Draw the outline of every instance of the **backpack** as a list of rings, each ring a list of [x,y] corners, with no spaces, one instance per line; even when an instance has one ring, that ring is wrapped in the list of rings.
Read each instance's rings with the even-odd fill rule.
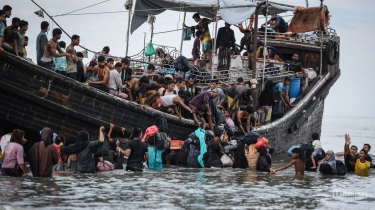
[[[347,169],[345,165],[342,161],[338,160],[336,160],[336,167],[337,175],[345,175],[347,173]]]
[[[278,102],[275,103],[272,108],[272,113],[274,117],[279,118],[283,117],[284,113],[284,102],[280,99],[279,98]]]
[[[159,132],[169,133],[168,132],[168,127],[167,120],[165,118],[161,117],[159,118],[157,118],[156,121],[155,125],[157,126]]]
[[[187,163],[187,167],[192,168],[201,168],[201,166],[199,162],[198,161],[198,156],[200,155],[200,151],[198,146],[193,144],[190,144],[190,147],[188,155]]]
[[[163,132],[158,132],[154,137],[154,144],[157,150],[160,150],[169,149],[170,146],[167,134]]]
[[[256,132],[252,131],[248,133],[239,140],[243,141],[245,144],[249,145],[257,143],[257,140],[262,137]]]
[[[162,96],[164,96],[166,92],[166,89],[164,89],[162,93]],[[176,95],[177,95],[177,94],[176,90],[173,90],[173,94]]]
[[[304,159],[309,159],[313,152],[313,147],[311,142],[307,143],[301,143],[300,146],[300,157]]]

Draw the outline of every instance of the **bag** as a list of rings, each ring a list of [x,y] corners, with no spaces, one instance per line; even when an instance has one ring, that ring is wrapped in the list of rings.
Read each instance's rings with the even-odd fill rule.
[[[171,140],[170,143],[170,149],[173,150],[179,150],[181,149],[184,142],[185,141],[179,140]]]
[[[168,137],[166,133],[162,132],[158,132],[154,137],[154,142],[156,143],[154,143],[157,150],[160,150],[169,149],[170,146],[169,143]]]
[[[175,63],[174,62],[174,67],[177,72],[179,71],[188,72],[191,68],[190,64],[187,58],[183,56],[179,56],[178,58],[177,56]]]
[[[280,99],[279,98],[278,102],[276,102],[273,106],[272,111],[273,109],[273,115],[278,118],[279,118],[283,117],[284,113],[284,102]]]
[[[241,56],[236,56],[236,58],[234,59],[232,59],[231,64],[231,69],[242,69],[243,67]]]
[[[259,138],[255,144],[254,146],[257,150],[258,149],[262,147],[267,147],[268,143],[268,139],[263,137],[264,138]]]
[[[248,146],[248,150],[247,151],[246,146],[244,147],[245,153],[246,158],[248,163],[248,167],[253,170],[254,170],[256,169],[256,165],[260,155],[259,156],[259,152],[257,152],[257,150],[254,146],[254,144],[250,144],[252,145]]]
[[[98,146],[94,148],[94,157],[99,157],[108,156],[109,154],[109,145],[110,147],[109,139],[106,133],[103,133],[104,137],[104,142],[100,145],[98,145]]]
[[[313,148],[312,143],[301,143],[300,146],[300,157],[304,159],[307,159],[311,157],[309,156],[311,156],[313,152]]]
[[[188,41],[192,39],[191,38],[192,34],[191,29],[190,27],[184,27],[183,32],[183,33],[182,37],[184,41]]]
[[[233,164],[233,161],[231,159],[227,154],[223,154],[221,158],[222,159],[220,159],[223,164],[223,166],[230,166],[230,168]]]
[[[295,148],[300,148],[300,143],[299,145],[295,145],[290,147],[287,152],[287,154],[288,156],[292,156],[292,150]]]
[[[145,56],[151,56],[155,54],[155,51],[152,43],[151,42],[149,43],[148,44],[145,50]]]
[[[199,162],[198,161],[198,156],[200,155],[200,151],[197,145],[191,144],[190,145],[190,149],[188,155],[187,163],[187,167],[192,168],[201,168],[201,166]]]
[[[157,126],[159,132],[169,133],[168,132],[168,124],[166,119],[162,117],[158,118],[157,117],[155,125]]]
[[[338,160],[336,160],[336,167],[337,175],[345,175],[347,173],[347,169],[345,165],[342,161]]]
[[[256,132],[252,131],[248,133],[239,140],[243,141],[245,144],[249,145],[257,143],[257,140],[262,137]]]

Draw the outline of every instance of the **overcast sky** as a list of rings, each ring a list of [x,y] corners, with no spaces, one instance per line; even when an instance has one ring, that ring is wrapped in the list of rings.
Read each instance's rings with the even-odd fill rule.
[[[375,91],[371,88],[375,77],[375,65],[371,64],[374,58],[373,51],[374,47],[373,32],[375,32],[372,22],[374,20],[373,9],[375,1],[367,0],[354,1],[350,0],[326,0],[325,3],[329,9],[331,17],[331,27],[335,29],[341,38],[340,67],[342,71],[341,77],[331,90],[325,102],[325,115],[342,116],[375,117]],[[60,26],[71,35],[78,34],[81,38],[81,45],[95,51],[100,51],[105,46],[110,46],[111,50],[110,54],[118,56],[125,56],[125,41],[128,18],[128,13],[99,14],[103,12],[126,11],[124,7],[125,0],[110,0],[102,4],[73,13],[73,14],[92,13],[98,13],[93,15],[77,15],[54,17]],[[18,17],[29,22],[29,29],[26,34],[29,38],[28,56],[36,61],[36,38],[40,30],[40,24],[42,20],[50,21],[47,16],[43,19],[33,13],[40,9],[29,0],[2,0],[0,4],[13,6],[13,10],[11,18]],[[104,0],[34,0],[51,15],[64,14],[102,1]],[[180,29],[182,24],[183,13],[169,11],[157,16],[154,32],[166,31]],[[132,34],[130,40],[129,55],[133,55],[142,51],[144,40],[144,33],[147,33],[146,42],[150,41],[150,26],[146,23]],[[181,31],[170,33],[156,34],[152,40],[156,44],[174,46],[179,50]],[[193,41],[184,42],[183,54],[190,58]],[[282,3],[305,6],[305,0],[283,0]],[[186,25],[193,25],[192,13],[187,13]],[[309,0],[310,7],[320,5],[320,0]],[[243,35],[232,26],[236,34],[236,40],[240,40]],[[62,35],[62,40],[69,44],[70,42],[66,35]],[[219,21],[219,27],[223,26],[223,21]],[[47,37],[51,38],[52,28]],[[58,27],[53,23],[53,28]],[[93,57],[90,52],[89,58]],[[284,19],[289,20],[290,16]],[[7,19],[10,25],[11,20]],[[77,46],[78,51],[82,50]]]

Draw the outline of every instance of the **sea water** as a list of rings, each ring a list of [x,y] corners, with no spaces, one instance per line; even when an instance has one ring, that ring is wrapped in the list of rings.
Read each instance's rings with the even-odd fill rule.
[[[375,172],[373,168],[369,177],[361,177],[350,173],[344,176],[334,176],[324,175],[314,172],[306,172],[304,176],[296,176],[293,167],[272,175],[264,172],[229,168],[219,169],[192,169],[172,167],[167,167],[161,172],[149,170],[142,172],[127,172],[123,170],[118,170],[93,174],[74,174],[67,172],[56,172],[53,178],[16,178],[0,176],[0,204],[4,209],[18,207],[22,208],[73,209],[261,209],[305,209],[309,208],[324,209],[372,209],[375,202]],[[345,133],[350,133],[353,143],[362,149],[363,143],[372,143],[375,135],[374,131],[375,119],[370,118],[325,117],[323,122],[322,143],[323,149],[338,152],[343,151]],[[287,164],[292,159],[285,154],[277,154],[272,157],[272,167],[277,167]]]

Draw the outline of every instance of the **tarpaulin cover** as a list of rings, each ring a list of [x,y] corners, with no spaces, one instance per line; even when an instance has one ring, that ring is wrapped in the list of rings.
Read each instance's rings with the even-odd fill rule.
[[[325,6],[322,8],[318,7],[314,7],[306,8],[300,7],[296,8],[296,11],[294,16],[290,24],[289,23],[288,31],[296,33],[303,33],[316,30],[320,30],[321,29],[326,30],[329,24],[329,20],[330,20],[328,8]]]

